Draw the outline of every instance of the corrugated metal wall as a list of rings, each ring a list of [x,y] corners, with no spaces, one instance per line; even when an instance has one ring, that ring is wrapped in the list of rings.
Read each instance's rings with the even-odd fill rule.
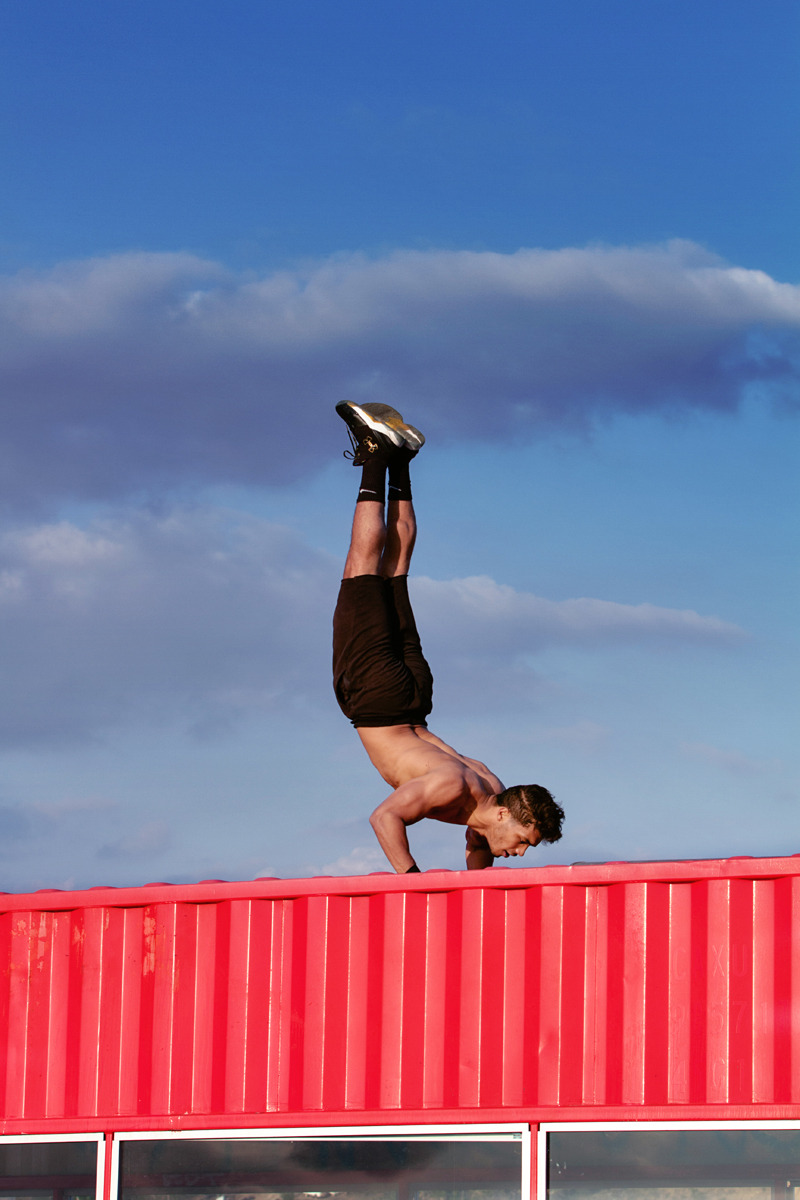
[[[347,880],[282,881],[0,898],[0,1049],[0,1112],[5,1120],[219,1115],[221,1125],[242,1114],[303,1114],[392,1111],[515,1110],[539,1107],[800,1104],[800,952],[800,858],[750,862],[500,870],[476,874],[431,872],[406,881],[390,875]]]

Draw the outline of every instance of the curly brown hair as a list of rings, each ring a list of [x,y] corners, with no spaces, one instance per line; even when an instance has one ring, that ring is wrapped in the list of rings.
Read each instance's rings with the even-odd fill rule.
[[[535,824],[544,842],[551,843],[558,841],[562,835],[561,826],[565,816],[564,811],[547,789],[539,785],[518,785],[506,789],[495,797],[495,801],[498,805],[506,808],[514,819],[524,826]]]

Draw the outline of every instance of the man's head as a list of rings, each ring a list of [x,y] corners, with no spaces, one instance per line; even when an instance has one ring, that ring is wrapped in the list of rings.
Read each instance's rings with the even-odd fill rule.
[[[539,845],[542,841],[555,842],[561,837],[561,826],[564,816],[563,811],[546,789],[537,785],[523,785],[510,788],[489,799],[482,811],[480,823],[474,823],[478,833],[485,838],[493,857],[522,857],[530,847]]]
[[[548,790],[539,785],[518,785],[506,789],[495,797],[495,805],[507,810],[513,820],[523,827],[534,825],[540,836],[539,840],[548,843],[554,843],[562,837],[561,825],[564,819],[564,812]]]

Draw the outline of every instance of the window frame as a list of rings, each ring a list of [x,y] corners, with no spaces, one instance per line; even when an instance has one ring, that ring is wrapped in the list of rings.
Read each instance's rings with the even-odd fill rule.
[[[94,1142],[97,1148],[95,1187],[95,1200],[104,1200],[105,1165],[106,1155],[106,1136],[102,1133],[66,1133],[64,1134],[20,1134],[0,1135],[0,1145],[11,1145],[15,1144],[30,1145],[59,1143]]]
[[[548,1137],[550,1133],[585,1132],[624,1132],[703,1131],[719,1130],[724,1131],[747,1130],[761,1131],[782,1130],[792,1130],[800,1132],[800,1120],[747,1120],[641,1121],[632,1119],[624,1121],[543,1122],[539,1125],[536,1137],[536,1171],[535,1200],[547,1200]]]
[[[111,1144],[110,1181],[109,1200],[120,1200],[120,1147],[124,1142],[182,1140],[331,1141],[364,1142],[387,1141],[518,1142],[521,1147],[520,1200],[532,1200],[531,1173],[532,1134],[529,1123],[504,1123],[472,1125],[424,1125],[348,1126],[241,1129],[190,1130],[186,1129],[166,1131],[135,1131],[115,1133]]]

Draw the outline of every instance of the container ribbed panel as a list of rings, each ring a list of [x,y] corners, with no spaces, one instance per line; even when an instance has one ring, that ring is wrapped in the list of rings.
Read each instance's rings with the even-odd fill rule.
[[[152,1125],[193,1114],[229,1125],[240,1115],[358,1113],[448,1112],[575,1110],[614,1106],[627,1110],[711,1105],[716,1108],[800,1104],[800,952],[800,858],[677,864],[634,864],[467,873],[430,872],[407,880],[385,875],[346,880],[302,880],[0,896],[0,1101],[4,1121],[139,1118]]]

